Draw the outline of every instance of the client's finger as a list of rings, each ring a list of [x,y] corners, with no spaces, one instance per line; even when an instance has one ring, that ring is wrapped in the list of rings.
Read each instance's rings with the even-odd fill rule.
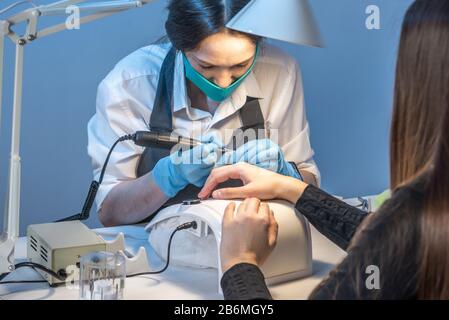
[[[210,193],[214,190],[217,185],[230,179],[241,179],[241,174],[242,172],[236,164],[231,166],[226,166],[213,169],[211,173],[207,179],[202,189],[198,195],[198,197],[203,199],[209,197]]]
[[[234,202],[232,202],[228,204],[225,210],[223,218],[223,226],[226,226],[231,223],[234,217],[235,208],[236,206]]]
[[[274,213],[271,209],[270,211],[269,218],[270,221],[268,233],[269,239],[268,237],[268,242],[271,247],[274,247],[276,243],[278,234],[278,224],[275,218]]]
[[[261,204],[260,200],[257,198],[250,198],[248,199],[247,200],[246,213],[250,215],[259,213],[259,207]]]
[[[270,209],[269,205],[267,203],[263,202],[264,203],[260,203],[260,207],[258,209],[258,213],[260,216],[262,218],[268,222],[269,221]]]
[[[229,188],[224,188],[215,190],[212,194],[213,199],[244,199],[249,197],[252,193],[252,188],[249,186],[245,186],[241,187]]]

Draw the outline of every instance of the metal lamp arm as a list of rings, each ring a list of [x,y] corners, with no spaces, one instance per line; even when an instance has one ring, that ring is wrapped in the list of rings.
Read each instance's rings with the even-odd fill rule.
[[[97,2],[83,3],[87,0],[65,0],[57,3],[30,8],[11,17],[5,20],[8,30],[7,36],[14,42],[32,41],[66,29],[66,25],[63,23],[46,28],[40,31],[38,29],[38,21],[40,17],[47,16],[68,16],[70,13],[66,10],[70,6],[76,5],[80,13],[87,14],[80,19],[80,24],[84,24],[96,20],[124,11],[134,8],[141,7],[152,0],[121,0],[102,2]],[[27,23],[26,33],[21,36],[13,31],[12,27],[24,22]]]
[[[51,4],[30,8],[16,14],[9,18],[0,21],[0,115],[1,117],[4,47],[4,39],[8,38],[16,44],[14,90],[12,120],[11,147],[5,216],[5,231],[0,234],[0,274],[14,270],[14,245],[19,233],[20,183],[21,179],[20,138],[21,115],[22,105],[23,62],[24,46],[28,43],[35,40],[66,29],[65,23],[49,27],[39,31],[38,26],[39,18],[45,16],[66,16],[70,14],[66,10],[67,6],[77,5],[80,13],[87,13],[85,17],[80,18],[80,24],[92,21],[134,8],[140,7],[155,0],[121,0],[101,2],[81,3],[87,0],[62,0]],[[11,27],[26,22],[26,30],[24,35],[17,34]]]

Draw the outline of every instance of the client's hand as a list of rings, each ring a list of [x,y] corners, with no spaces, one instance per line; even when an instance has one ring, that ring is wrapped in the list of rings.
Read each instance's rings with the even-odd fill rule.
[[[253,198],[244,200],[240,205],[235,213],[235,203],[230,203],[225,210],[222,226],[222,233],[220,251],[222,271],[225,272],[235,265],[241,263],[250,263],[260,266],[264,262],[275,247],[278,230],[278,226],[273,214],[267,203],[262,203],[257,199]]]
[[[281,199],[296,203],[301,196],[303,192],[308,185],[300,180],[282,175],[245,163],[238,163],[238,164],[216,168],[212,171],[205,183],[198,197],[202,199],[208,198],[212,192],[212,197],[216,199],[242,199],[252,197],[256,197],[264,200],[277,199]],[[237,179],[243,181],[244,187],[228,188],[214,190],[217,185],[230,179]]]

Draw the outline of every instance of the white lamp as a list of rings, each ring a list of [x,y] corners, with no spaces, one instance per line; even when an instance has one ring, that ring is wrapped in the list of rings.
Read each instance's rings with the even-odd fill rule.
[[[20,132],[22,101],[22,83],[24,46],[35,40],[67,29],[65,22],[38,31],[38,22],[41,17],[48,16],[68,16],[72,15],[72,10],[66,10],[70,6],[75,5],[80,14],[85,14],[80,19],[80,24],[86,23],[137,7],[141,7],[154,0],[117,0],[102,2],[92,2],[81,4],[87,0],[62,0],[51,4],[38,6],[25,10],[5,19],[0,21],[0,116],[1,112],[2,83],[4,51],[4,38],[8,38],[16,45],[13,107],[10,162],[9,171],[9,180],[7,188],[7,194],[4,231],[0,234],[0,274],[10,272],[14,269],[14,247],[19,231],[20,185],[21,164],[20,159]],[[19,35],[13,30],[13,26],[24,23],[26,27],[25,34]],[[17,5],[16,3],[0,12],[4,14],[10,8]],[[26,1],[20,1],[21,5]]]
[[[307,46],[319,47],[323,46],[319,30],[316,23],[310,6],[307,0],[252,0],[248,5],[237,14],[233,18],[227,25],[228,28],[238,31],[246,33]]]

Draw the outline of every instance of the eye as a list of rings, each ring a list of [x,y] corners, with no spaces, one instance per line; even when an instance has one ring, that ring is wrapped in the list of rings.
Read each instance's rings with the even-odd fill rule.
[[[204,66],[200,65],[201,68],[207,70],[213,69],[215,67],[213,66]]]
[[[232,68],[239,69],[246,68],[248,64],[239,64],[241,65],[237,65]]]

